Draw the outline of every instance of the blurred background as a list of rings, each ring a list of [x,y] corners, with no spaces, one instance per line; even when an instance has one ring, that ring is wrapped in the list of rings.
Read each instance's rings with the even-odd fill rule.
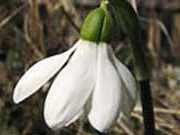
[[[15,105],[12,100],[13,88],[23,73],[34,63],[42,58],[63,52],[72,46],[79,36],[79,30],[84,16],[92,9],[98,6],[99,2],[98,0],[0,0],[0,135],[84,135],[97,134],[90,126],[86,120],[80,120],[66,128],[56,132],[51,131],[44,123],[43,114],[43,105],[47,92],[48,86],[44,86],[42,90],[24,102],[18,105]],[[152,68],[153,74],[152,81],[153,95],[155,108],[155,117],[156,121],[157,135],[180,135],[180,50],[180,0],[137,0],[138,9],[143,28],[142,32],[144,33],[142,39],[149,49],[149,54],[152,60]],[[110,131],[109,135],[139,135],[143,134],[143,130],[142,111],[140,105],[137,105],[131,116],[131,118],[127,120],[123,120],[121,124],[116,124]],[[127,65],[131,64],[131,55],[129,55],[129,47],[125,40],[113,41],[112,44],[116,55]]]

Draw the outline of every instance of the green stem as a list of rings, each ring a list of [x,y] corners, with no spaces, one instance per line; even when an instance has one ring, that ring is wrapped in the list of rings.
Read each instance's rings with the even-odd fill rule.
[[[155,135],[155,129],[154,110],[152,94],[152,91],[150,85],[151,71],[149,65],[150,60],[148,58],[145,53],[149,52],[148,51],[145,45],[145,43],[142,38],[143,35],[142,35],[140,30],[139,29],[136,33],[135,39],[132,46],[133,50],[134,58],[134,65],[136,77],[138,80],[140,85],[141,101],[143,113],[144,129],[144,135]],[[140,29],[140,26],[139,27]]]
[[[145,129],[144,134],[147,135],[155,135],[154,115],[153,104],[151,89],[150,85],[150,81],[148,80],[143,80],[145,81],[140,81],[141,93],[141,97],[143,112],[144,123]]]

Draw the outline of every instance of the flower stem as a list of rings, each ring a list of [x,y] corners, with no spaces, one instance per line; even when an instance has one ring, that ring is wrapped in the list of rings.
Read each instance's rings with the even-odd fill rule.
[[[150,56],[146,55],[149,54],[149,50],[148,49],[146,45],[145,47],[146,41],[142,40],[143,34],[144,33],[140,30],[138,30],[137,29],[135,39],[131,38],[134,44],[132,46],[133,53],[134,55],[134,66],[136,78],[139,81],[140,85],[141,100],[143,113],[144,127],[144,135],[155,135],[155,128],[154,111],[153,100],[152,96],[152,92],[150,84],[150,79],[152,75],[151,66],[152,62]],[[139,28],[141,27],[139,24]]]
[[[143,80],[145,81],[140,81],[141,97],[141,101],[143,110],[144,126],[145,130],[144,128],[145,132],[144,130],[144,135],[155,135],[155,127],[154,116],[153,103],[151,90],[150,81],[148,80]]]
[[[140,82],[141,90],[141,99],[143,110],[144,123],[145,131],[145,135],[154,135],[155,133],[155,128],[153,107],[152,100],[150,83],[151,73],[152,73],[151,68],[152,64],[151,63],[151,59],[148,54],[148,49],[145,42],[144,33],[142,33],[142,28],[141,23],[140,23],[138,14],[136,13],[130,4],[127,0],[109,0],[109,3],[112,14],[114,14],[114,22],[116,22],[116,28],[117,28],[125,33],[129,37],[132,49],[133,55],[133,59],[134,71],[136,78],[136,80]]]

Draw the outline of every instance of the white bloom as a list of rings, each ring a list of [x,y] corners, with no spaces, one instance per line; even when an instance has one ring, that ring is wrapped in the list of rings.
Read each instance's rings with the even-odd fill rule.
[[[135,103],[136,97],[136,86],[134,78],[125,66],[119,62],[112,52],[111,48],[108,48],[107,43],[101,43],[97,44],[93,42],[83,40],[79,40],[72,48],[64,53],[47,58],[39,62],[31,67],[24,75],[20,80],[17,85],[14,92],[13,98],[15,103],[18,103],[25,99],[34,93],[44,85],[48,81],[53,77],[57,75],[50,89],[45,102],[44,113],[45,120],[48,126],[55,129],[67,126],[78,119],[83,112],[84,107],[88,99],[92,96],[92,102],[90,111],[88,117],[90,122],[94,128],[101,132],[106,131],[117,119],[122,114],[129,115]]]

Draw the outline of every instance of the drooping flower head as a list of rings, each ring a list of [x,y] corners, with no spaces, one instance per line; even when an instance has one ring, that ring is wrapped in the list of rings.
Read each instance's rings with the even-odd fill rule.
[[[42,60],[38,62],[34,65],[24,74],[15,87],[13,98],[15,103],[19,103],[36,92],[46,83],[57,74],[47,95],[44,108],[44,117],[47,124],[50,128],[57,129],[67,126],[78,119],[83,114],[85,110],[84,108],[88,100],[91,99],[91,107],[88,116],[89,121],[94,128],[100,132],[104,132],[110,128],[122,114],[128,116],[132,110],[136,99],[136,86],[134,78],[127,68],[115,57],[111,48],[107,43],[111,36],[112,20],[107,8],[108,3],[107,1],[103,1],[100,7],[94,10],[87,16],[81,29],[81,37],[72,48],[65,52]]]

